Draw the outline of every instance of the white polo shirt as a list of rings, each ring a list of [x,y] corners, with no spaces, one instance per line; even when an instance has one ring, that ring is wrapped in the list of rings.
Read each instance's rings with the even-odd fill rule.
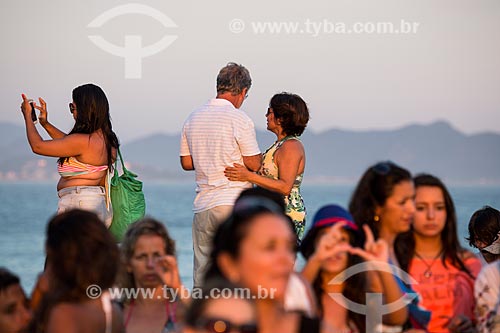
[[[254,124],[245,112],[235,108],[232,103],[224,99],[211,99],[208,103],[191,113],[184,124],[181,136],[180,151],[180,156],[192,156],[197,186],[196,190],[197,194],[193,206],[194,213],[210,209],[222,205],[232,205],[242,190],[251,187],[251,183],[230,181],[224,176],[224,170],[227,166],[231,166],[235,163],[244,164],[242,156],[253,156],[261,153],[257,143]]]

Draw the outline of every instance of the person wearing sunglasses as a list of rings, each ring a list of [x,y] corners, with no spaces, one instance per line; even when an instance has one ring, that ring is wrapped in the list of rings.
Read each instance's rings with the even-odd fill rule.
[[[107,187],[107,175],[112,166],[119,144],[118,138],[112,129],[109,110],[109,104],[103,89],[93,84],[85,84],[74,89],[72,95],[73,100],[69,105],[69,111],[75,120],[75,124],[70,132],[66,133],[58,129],[48,121],[47,104],[43,99],[39,98],[40,105],[29,99],[23,94],[21,108],[24,117],[28,142],[33,152],[39,155],[54,157],[58,157],[58,170],[60,177],[57,188],[59,198],[58,214],[73,208],[78,208],[95,212],[108,228],[112,221],[112,212]],[[41,125],[52,139],[47,141],[41,137],[31,117],[31,106],[40,111],[38,119]]]
[[[201,291],[200,297],[193,297],[184,315],[184,333],[260,333],[257,321],[257,313],[254,300],[250,297],[245,297],[245,294],[240,292],[245,289],[224,279],[212,279],[205,284]],[[225,297],[219,297],[221,292],[225,293]]]
[[[219,226],[213,241],[213,249],[211,255],[211,263],[205,277],[205,281],[215,278],[225,279],[249,289],[252,296],[256,302],[259,332],[306,332],[310,333],[319,332],[319,320],[315,313],[311,316],[303,311],[287,311],[285,305],[287,294],[287,290],[293,271],[295,258],[296,238],[290,219],[283,211],[281,207],[268,199],[252,197],[248,197],[238,200],[230,217]]]
[[[414,202],[415,192],[413,180],[409,171],[391,161],[383,161],[369,167],[361,177],[350,199],[349,210],[359,228],[366,224],[370,227],[375,239],[381,238],[387,243],[389,250],[389,263],[400,268],[394,245],[397,236],[410,230],[410,226],[415,212],[415,206]],[[418,298],[414,297],[408,306],[409,314],[409,320],[404,327],[419,329],[424,333],[432,314],[418,306]],[[397,273],[396,279],[403,292],[409,295],[415,295],[414,291],[405,283]]]
[[[470,245],[479,249],[485,260],[488,264],[482,268],[475,282],[474,288],[474,292],[476,303],[475,311],[477,323],[477,329],[479,333],[500,332],[500,211],[490,206],[486,206],[474,213],[471,218],[468,226],[469,232],[468,240]]]
[[[309,120],[309,110],[304,100],[298,95],[284,92],[274,95],[271,99],[266,115],[267,123],[267,129],[276,135],[276,142],[263,153],[262,164],[259,171],[255,173],[249,170],[243,165],[236,163],[232,166],[225,169],[225,176],[232,181],[248,181],[256,185],[283,194],[287,213],[294,222],[296,235],[301,238],[305,229],[306,210],[300,190],[306,163],[305,151],[300,137],[305,129]]]

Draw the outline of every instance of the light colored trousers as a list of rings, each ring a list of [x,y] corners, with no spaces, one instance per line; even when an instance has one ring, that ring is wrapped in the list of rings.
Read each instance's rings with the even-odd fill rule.
[[[93,212],[97,214],[99,218],[103,221],[107,228],[111,225],[113,214],[111,206],[107,210],[106,203],[106,192],[104,187],[100,186],[76,186],[64,188],[58,191],[59,200],[58,205],[58,214],[76,208]]]
[[[233,206],[227,205],[222,205],[194,214],[192,230],[194,257],[193,284],[194,287],[201,287],[203,284],[203,280],[209,264],[213,238],[218,227],[232,212]]]

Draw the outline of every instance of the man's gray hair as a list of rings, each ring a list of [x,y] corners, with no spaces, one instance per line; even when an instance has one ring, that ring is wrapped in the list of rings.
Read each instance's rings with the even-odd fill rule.
[[[220,94],[224,93],[229,92],[233,95],[240,94],[245,88],[249,89],[251,86],[251,78],[248,70],[244,66],[237,64],[233,62],[229,62],[225,67],[221,69],[217,77],[217,93]]]

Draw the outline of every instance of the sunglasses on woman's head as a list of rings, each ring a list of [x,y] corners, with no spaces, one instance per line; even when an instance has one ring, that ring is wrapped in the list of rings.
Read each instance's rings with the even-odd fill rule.
[[[390,161],[385,161],[387,162],[382,162],[378,163],[371,167],[372,170],[376,173],[383,176],[387,175],[391,171],[393,163]]]
[[[211,333],[227,333],[231,332],[247,333],[258,333],[258,328],[256,323],[252,322],[239,325],[233,323],[229,321],[224,319],[214,318],[200,318],[195,325],[199,329],[203,329]]]

